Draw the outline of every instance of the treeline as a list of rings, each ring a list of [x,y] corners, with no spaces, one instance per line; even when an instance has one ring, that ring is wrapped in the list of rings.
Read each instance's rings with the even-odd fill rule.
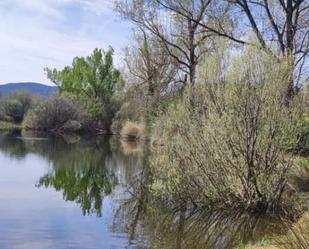
[[[76,133],[110,133],[110,127],[115,113],[119,108],[120,104],[115,94],[121,86],[122,82],[119,70],[115,69],[113,65],[113,52],[111,48],[106,52],[96,48],[91,55],[87,57],[75,57],[72,64],[59,71],[55,69],[45,69],[48,78],[58,86],[60,91],[60,95],[55,95],[45,99],[32,96],[27,93],[17,93],[1,98],[0,107],[0,120],[17,124],[24,128],[37,131],[50,132],[55,134]]]

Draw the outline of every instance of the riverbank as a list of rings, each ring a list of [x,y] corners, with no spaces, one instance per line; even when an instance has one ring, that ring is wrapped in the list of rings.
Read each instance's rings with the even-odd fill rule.
[[[0,121],[0,130],[11,130],[18,129],[22,129],[22,125],[20,124],[15,124],[10,122]]]

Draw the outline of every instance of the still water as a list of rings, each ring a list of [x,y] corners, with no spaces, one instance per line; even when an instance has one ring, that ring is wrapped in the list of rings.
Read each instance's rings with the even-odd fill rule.
[[[120,199],[125,197],[125,187],[130,178],[138,172],[140,166],[138,157],[124,155],[116,150],[112,151],[107,140],[86,141],[80,141],[73,144],[69,144],[61,139],[54,139],[43,137],[24,137],[19,132],[0,134],[0,249],[73,248],[137,248],[145,243],[135,240],[128,243],[128,236],[125,230],[115,224],[114,214],[119,207]]]
[[[111,142],[109,138],[99,139],[55,138],[25,134],[18,132],[0,132],[0,249],[49,249],[53,248],[62,249],[93,249],[102,248],[106,249],[137,248],[203,248],[224,249],[235,248],[241,242],[246,243],[254,239],[260,239],[278,229],[273,225],[278,223],[258,217],[250,217],[246,214],[216,211],[210,212],[188,212],[183,208],[178,212],[164,208],[160,209],[149,198],[143,184],[149,182],[149,171],[147,170],[145,156],[143,158],[140,148],[130,145],[122,146]]]

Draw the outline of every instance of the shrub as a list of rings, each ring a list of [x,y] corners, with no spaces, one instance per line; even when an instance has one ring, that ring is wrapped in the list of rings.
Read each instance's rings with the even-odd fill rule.
[[[307,155],[309,154],[309,117],[308,115],[303,118],[303,119],[299,121],[298,138],[298,139],[297,143],[293,146],[293,149],[297,151],[299,153]]]
[[[22,104],[19,100],[15,99],[6,99],[2,101],[1,106],[2,112],[1,110],[2,115],[1,115],[4,121],[14,122],[17,123],[22,121],[24,113]]]
[[[112,124],[112,122],[116,112],[119,110],[120,105],[118,101],[113,100],[104,103],[100,101],[99,100],[95,101],[88,100],[87,109],[89,113],[91,116],[91,120],[88,121],[90,121],[87,125],[87,129],[105,133],[110,132],[110,128]]]
[[[151,129],[153,124],[161,114],[167,110],[169,104],[177,95],[162,96],[158,95],[153,96],[149,96],[146,90],[141,86],[135,86],[127,92],[125,97],[119,110],[114,117],[111,129],[114,134],[120,134],[123,127],[128,119],[138,123],[144,123],[149,125],[144,125],[148,128],[150,128],[146,126],[150,126]]]
[[[16,92],[0,100],[0,120],[5,121],[11,122],[18,123],[22,122],[25,116],[29,109],[33,106],[35,102],[35,98],[29,94],[25,92]]]
[[[54,96],[49,99],[43,102],[32,110],[30,110],[24,121],[24,127],[28,129],[50,131],[57,133],[66,131],[71,128],[70,123],[74,122],[78,122],[78,114],[75,106],[71,99],[67,98],[63,96]]]
[[[146,96],[145,95],[142,90],[137,87],[132,87],[132,89],[127,92],[125,97],[120,108],[114,117],[111,129],[114,134],[120,134],[121,131],[127,120],[139,121],[144,115],[145,111]]]
[[[79,132],[83,131],[88,132],[104,132],[108,131],[112,121],[112,119],[118,107],[116,102],[103,103],[98,100],[67,94],[63,94],[60,96],[54,96],[48,99],[30,111],[26,117],[24,123],[24,127],[28,129],[37,130],[49,131],[57,133],[74,132]]]
[[[287,105],[284,97],[289,81],[288,73],[290,69],[285,61],[279,63],[270,56],[266,55],[260,56],[254,53],[247,53],[234,63],[230,72],[226,73],[226,78],[188,88],[180,102],[172,105],[167,113],[160,120],[156,129],[159,133],[156,137],[163,138],[165,146],[157,149],[153,157],[152,164],[157,180],[154,184],[157,191],[171,195],[177,195],[197,205],[215,204],[232,207],[239,206],[250,209],[267,210],[279,207],[283,204],[283,194],[292,160],[286,153],[289,144],[297,142],[296,122],[302,115],[301,102],[297,96]]]

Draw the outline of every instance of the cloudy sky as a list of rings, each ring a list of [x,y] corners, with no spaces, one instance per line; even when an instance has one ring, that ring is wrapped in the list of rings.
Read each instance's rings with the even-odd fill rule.
[[[110,44],[115,50],[116,61],[120,61],[123,47],[128,44],[131,30],[128,23],[124,22],[113,10],[114,7],[113,0],[0,0],[0,14],[1,18],[0,27],[0,84],[11,82],[20,82],[31,81],[51,84],[45,77],[43,67],[55,67],[59,69],[71,63],[73,57],[90,54],[95,47],[107,49]]]

